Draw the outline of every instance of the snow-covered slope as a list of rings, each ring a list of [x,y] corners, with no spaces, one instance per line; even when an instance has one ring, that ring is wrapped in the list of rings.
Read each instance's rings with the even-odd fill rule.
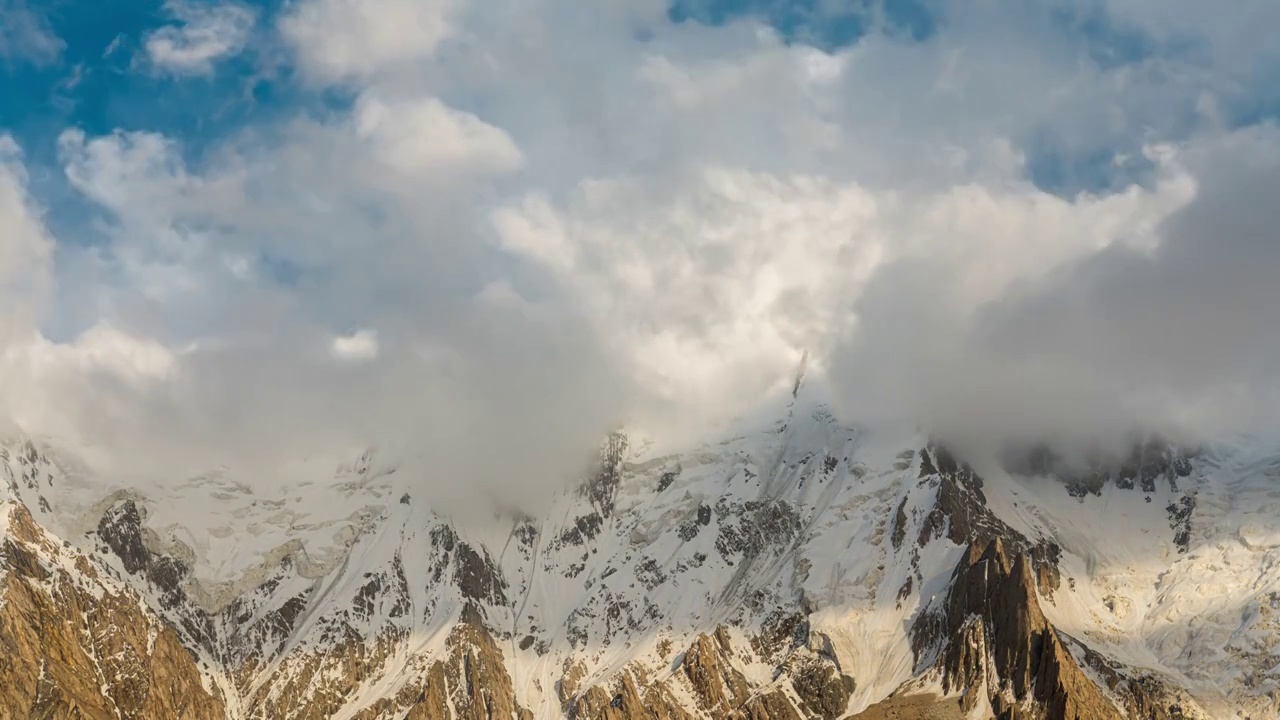
[[[1280,458],[1253,445],[1188,452],[1149,442],[1126,461],[1075,473],[1043,451],[1021,464],[956,457],[918,432],[849,427],[803,387],[760,417],[700,446],[663,451],[623,432],[605,442],[599,473],[560,494],[538,518],[495,509],[483,523],[444,518],[428,503],[428,481],[373,453],[265,495],[224,472],[157,488],[111,487],[82,471],[59,448],[19,439],[0,455],[6,509],[19,508],[172,626],[230,718],[564,717],[889,717],[903,709],[980,717],[1019,707],[1018,717],[1054,717],[1054,706],[1104,717],[1276,717],[1280,702]]]

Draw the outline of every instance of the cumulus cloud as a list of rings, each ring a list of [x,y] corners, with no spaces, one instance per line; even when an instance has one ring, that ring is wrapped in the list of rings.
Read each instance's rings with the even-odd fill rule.
[[[847,320],[848,305],[876,266],[887,240],[876,196],[855,185],[843,186],[815,176],[778,177],[715,167],[701,169],[673,183],[630,178],[586,183],[560,207],[537,193],[496,211],[494,221],[505,249],[529,259],[562,281],[624,350],[630,376],[648,391],[649,411],[661,410],[667,430],[687,433],[723,413],[744,412],[757,397],[740,389],[785,386],[805,350],[823,348]]]
[[[58,143],[66,175],[100,209],[107,245],[67,251],[93,323],[60,343],[37,338],[10,350],[21,391],[10,394],[19,423],[81,449],[104,474],[159,482],[222,466],[253,481],[280,481],[302,457],[335,467],[373,445],[421,476],[437,502],[457,508],[478,491],[521,505],[545,499],[546,491],[588,471],[594,443],[621,420],[626,386],[589,318],[555,287],[522,295],[510,285],[522,276],[518,264],[501,265],[487,223],[492,182],[519,167],[519,153],[503,132],[427,97],[402,119],[370,117],[366,104],[327,124],[297,123],[284,136],[227,147],[218,159],[197,169],[187,166],[177,142],[146,131],[92,137],[69,130]]]
[[[174,25],[167,25],[147,34],[144,45],[150,64],[159,72],[177,75],[210,75],[216,62],[240,52],[247,44],[257,17],[256,12],[248,6],[233,2],[206,3],[186,0],[166,0],[165,9],[178,23]]]
[[[1280,138],[1272,127],[1233,128],[1213,107],[1236,93],[1245,71],[1156,43],[1122,63],[1097,51],[1102,38],[1074,31],[1056,4],[939,4],[938,32],[920,40],[876,32],[837,52],[788,41],[750,18],[715,27],[669,21],[663,3],[502,2],[480,5],[306,0],[288,8],[275,27],[310,89],[337,84],[350,102],[303,109],[188,151],[187,140],[144,130],[61,135],[61,171],[93,208],[102,244],[61,247],[51,268],[47,237],[13,160],[6,217],[26,228],[34,264],[58,279],[58,317],[78,319],[57,341],[33,335],[6,350],[25,385],[9,398],[22,422],[100,449],[97,462],[112,473],[191,473],[222,464],[267,482],[300,457],[331,453],[335,463],[373,443],[407,457],[441,503],[480,491],[530,503],[581,472],[598,438],[619,422],[684,441],[773,392],[785,392],[802,356],[831,386],[848,421],[908,421],[960,438],[1119,436],[1138,428],[1202,435],[1270,421],[1279,378],[1275,338],[1260,330],[1274,305],[1274,188]],[[1169,26],[1148,7],[1127,2],[1094,9],[1143,37],[1273,46],[1238,25]],[[1102,174],[1102,182],[1043,182],[1044,156]]]
[[[432,57],[438,46],[456,32],[452,19],[456,4],[450,0],[311,0],[296,5],[279,23],[281,33],[295,47],[302,68],[319,82],[337,82],[365,78],[391,68],[421,62]]]
[[[421,97],[389,101],[371,93],[359,97],[353,118],[357,137],[368,143],[372,155],[389,168],[404,174],[428,173],[437,177],[449,177],[452,182],[458,175],[478,172],[499,174],[519,170],[522,160],[520,151],[505,132],[484,122],[474,115],[448,107],[435,97]]]

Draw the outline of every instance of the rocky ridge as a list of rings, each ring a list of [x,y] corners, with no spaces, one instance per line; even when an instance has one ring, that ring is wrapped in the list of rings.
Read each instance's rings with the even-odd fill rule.
[[[227,716],[224,705],[170,624],[139,602],[135,592],[103,575],[87,557],[56,541],[35,524],[24,506],[5,504],[4,540],[0,550],[0,656],[0,718],[179,718],[183,720],[217,720]]]
[[[360,469],[348,492],[382,497],[363,532],[351,535],[341,560],[319,573],[296,543],[260,562],[256,583],[223,604],[204,602],[199,576],[200,551],[152,528],[147,496],[112,492],[92,501],[97,517],[57,534],[63,468],[55,450],[23,440],[0,455],[6,485],[0,641],[19,661],[1,682],[0,717],[379,718],[757,718],[922,717],[1257,718],[1274,716],[1280,692],[1274,668],[1280,586],[1280,532],[1268,530],[1266,514],[1237,515],[1243,498],[1273,498],[1257,480],[1274,470],[1267,457],[1225,460],[1144,445],[1116,468],[1095,467],[1083,482],[1040,454],[1038,464],[974,467],[924,437],[874,433],[841,424],[802,392],[773,420],[690,451],[662,455],[619,433],[604,443],[599,470],[539,518],[499,513],[489,527],[460,526],[418,502],[412,479]],[[1218,598],[1190,594],[1206,573],[1222,573],[1227,558],[1249,574]],[[1225,635],[1223,655],[1206,652]]]

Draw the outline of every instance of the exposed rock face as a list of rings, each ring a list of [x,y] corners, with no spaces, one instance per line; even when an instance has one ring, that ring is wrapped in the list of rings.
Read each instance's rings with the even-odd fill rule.
[[[530,711],[520,706],[516,699],[503,656],[487,629],[471,623],[457,625],[448,638],[448,658],[432,665],[418,699],[410,707],[405,720],[432,720],[451,717],[461,720],[526,720],[533,717]],[[449,712],[450,705],[455,712]]]
[[[942,645],[935,667],[948,694],[965,694],[967,711],[971,709],[982,694],[999,718],[1122,718],[1120,712],[1085,675],[1039,607],[1035,582],[1026,554],[1010,555],[999,537],[982,548],[974,544],[956,572],[944,608],[920,616],[915,629],[920,654]]]
[[[714,638],[704,634],[699,635],[692,646],[685,653],[681,666],[685,676],[696,691],[701,708],[715,718],[732,717],[740,713],[752,717],[782,717],[799,717],[787,701],[775,691],[764,695],[757,695],[742,675],[724,657],[732,649],[726,633],[718,632]]]
[[[801,700],[803,709],[811,715],[830,720],[843,716],[856,683],[854,679],[846,675],[842,675],[834,664],[809,659],[797,663],[797,667],[792,672],[792,687]]]
[[[137,597],[125,589],[104,582],[83,557],[67,551],[47,537],[22,506],[0,507],[9,514],[9,533],[0,552],[0,564],[6,572],[0,580],[0,698],[0,718],[112,718],[218,720],[226,716],[221,699],[205,687],[192,654],[181,645],[175,632],[157,617],[144,610]]]
[[[1077,497],[1100,494],[1104,486],[1111,484],[1121,489],[1138,489],[1145,493],[1152,493],[1162,478],[1172,489],[1177,490],[1179,480],[1192,474],[1193,466],[1192,461],[1199,451],[1182,447],[1154,438],[1132,443],[1127,454],[1117,458],[1098,453],[1084,459],[1069,462],[1050,447],[1043,444],[1028,448],[1012,448],[1006,453],[1005,464],[1011,471],[1028,475],[1053,476],[1065,482],[1071,495]]]
[[[1059,585],[1058,559],[1061,550],[1054,542],[1042,540],[1034,542],[999,518],[989,508],[983,490],[984,480],[969,467],[957,461],[945,447],[933,446],[921,451],[921,475],[937,485],[937,502],[923,522],[917,540],[918,546],[924,546],[934,539],[944,536],[957,545],[977,544],[983,546],[996,539],[1001,539],[1016,551],[1027,553],[1032,561],[1039,590],[1050,597]]]
[[[615,720],[646,718],[661,720],[684,720],[703,716],[720,720],[747,718],[754,720],[798,720],[806,716],[796,708],[797,701],[782,691],[749,682],[733,663],[733,644],[726,629],[722,627],[712,634],[700,634],[683,654],[678,673],[665,680],[654,680],[641,668],[630,668],[623,672],[608,686],[595,686],[570,699],[567,705],[569,717],[574,719]],[[682,707],[672,687],[696,699],[696,707]],[[831,704],[839,704],[842,713],[849,696],[845,691],[842,701],[834,697]],[[820,693],[812,696],[816,703],[823,697]]]
[[[504,606],[508,602],[505,596],[506,584],[485,550],[478,552],[468,544],[459,539],[454,531],[447,526],[440,526],[431,532],[433,544],[442,551],[432,573],[432,582],[440,583],[444,569],[452,565],[454,578],[464,598],[472,601]]]
[[[1118,719],[1132,717],[1171,720],[1185,717],[1177,695],[1153,677],[1131,680],[1097,653],[1086,653],[1080,660],[1068,648],[1080,644],[1056,630],[1041,610],[1030,560],[1023,552],[1011,555],[1002,539],[996,538],[985,546],[971,545],[963,562],[957,567],[944,606],[920,615],[913,629],[918,662],[933,663],[927,670],[939,677],[945,694],[961,696],[961,709],[967,713],[983,703],[999,718],[1041,720],[1060,718]],[[1108,679],[1106,691],[1089,677],[1084,667]]]
[[[892,696],[869,707],[856,715],[852,716],[852,720],[968,720],[975,715],[965,711],[962,698],[942,698],[929,694],[906,694]]]

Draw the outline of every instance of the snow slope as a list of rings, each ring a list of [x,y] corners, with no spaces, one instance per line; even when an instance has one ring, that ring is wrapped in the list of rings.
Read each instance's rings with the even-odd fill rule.
[[[692,712],[704,712],[683,651],[721,627],[727,661],[758,699],[774,695],[819,716],[805,672],[851,680],[836,696],[844,714],[862,711],[921,677],[928,663],[912,630],[924,611],[938,609],[971,542],[999,535],[1035,559],[1044,614],[1060,631],[1128,673],[1148,673],[1189,692],[1210,718],[1275,717],[1280,692],[1280,456],[1257,443],[1207,449],[1187,461],[1149,458],[1088,480],[1028,470],[1012,474],[991,459],[968,458],[977,478],[959,502],[925,433],[852,427],[837,421],[814,388],[802,387],[759,415],[694,448],[659,448],[631,435],[612,438],[619,461],[561,494],[539,518],[495,510],[482,524],[445,518],[427,503],[424,481],[373,452],[270,493],[222,471],[162,487],[124,487],[90,477],[59,447],[21,439],[7,444],[0,465],[12,501],[134,588],[142,600],[175,625],[234,717],[400,717],[407,709],[386,699],[416,695],[462,622],[484,627],[499,650],[517,704],[541,718],[562,717],[585,689],[643,676]]]

